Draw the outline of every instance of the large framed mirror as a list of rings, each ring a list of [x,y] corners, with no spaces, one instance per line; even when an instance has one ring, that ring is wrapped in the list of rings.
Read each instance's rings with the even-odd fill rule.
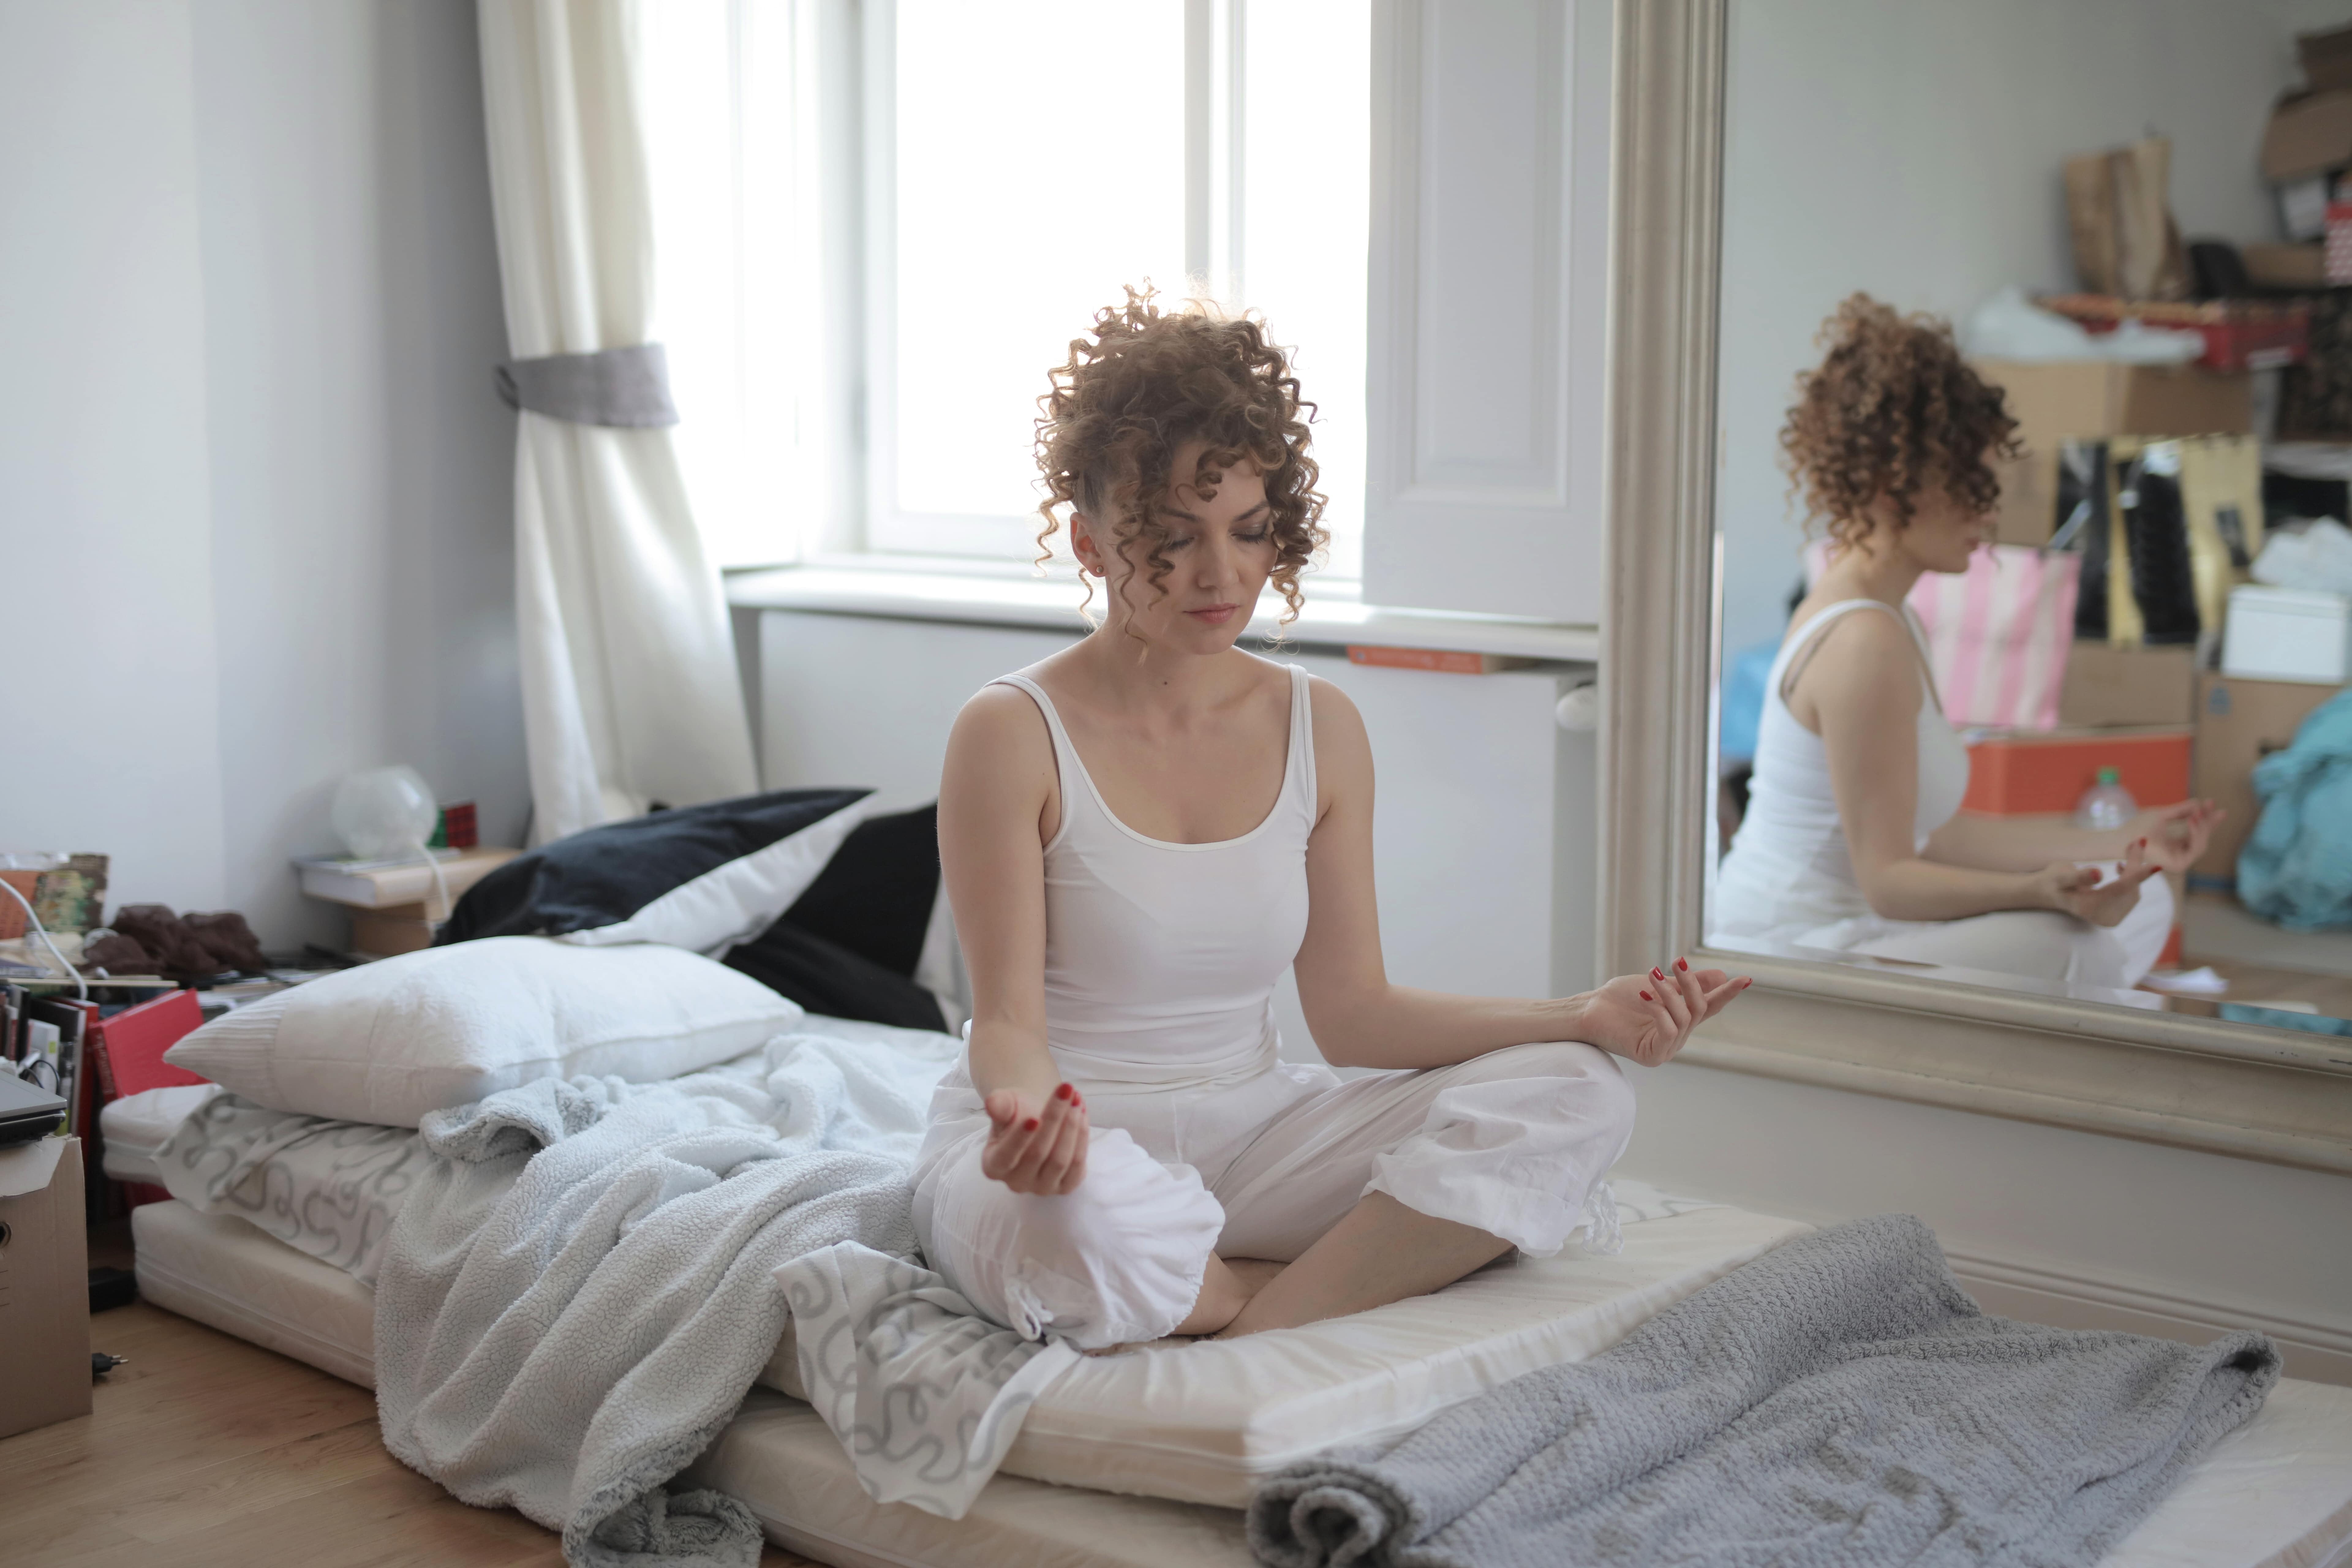
[[[2340,1173],[2352,1164],[2352,928],[2296,930],[2311,914],[2229,883],[2257,811],[2252,765],[2341,691],[2342,673],[2315,667],[2281,680],[2235,655],[2249,616],[2286,601],[2241,595],[2263,541],[2263,422],[2278,418],[2275,360],[2230,332],[2308,307],[2218,271],[2204,280],[2242,300],[2201,317],[2231,331],[2179,337],[2195,309],[2115,331],[2081,283],[2089,266],[2120,268],[2122,297],[2199,292],[2189,272],[2225,259],[2167,241],[2166,200],[2182,229],[2246,237],[2303,221],[2261,163],[2264,114],[2293,80],[2288,33],[2221,52],[2151,24],[2098,79],[2039,80],[2033,60],[1960,60],[1989,43],[1960,11],[1750,0],[1627,0],[1619,6],[1607,606],[1602,668],[1601,967],[1618,973],[1687,950],[1758,976],[1757,989],[1687,1053],[1705,1065]],[[2270,832],[2273,859],[2305,841]]]

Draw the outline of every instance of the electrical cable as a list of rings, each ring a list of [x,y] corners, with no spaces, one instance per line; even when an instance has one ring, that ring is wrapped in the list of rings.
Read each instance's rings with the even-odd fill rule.
[[[71,978],[77,987],[79,1000],[88,1001],[89,986],[78,967],[67,962],[47,931],[29,900],[11,883],[0,879],[0,889],[5,889],[23,909],[33,931],[66,975]]]
[[[428,924],[436,928],[446,921],[453,910],[440,861],[420,837],[415,841],[417,851],[425,860],[432,876],[439,915],[436,919],[428,917]]]

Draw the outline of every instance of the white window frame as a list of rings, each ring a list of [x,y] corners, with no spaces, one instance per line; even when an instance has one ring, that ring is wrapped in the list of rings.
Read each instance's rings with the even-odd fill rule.
[[[1601,620],[1607,234],[1612,14],[1610,0],[1495,0],[1477,26],[1451,25],[1440,0],[1347,0],[1370,8],[1372,61],[1361,581],[1318,573],[1318,593],[1422,609],[1590,628]],[[896,502],[895,0],[794,0],[792,79],[796,244],[809,321],[796,377],[796,518],[778,554],[805,565],[1026,578],[1036,554],[1034,516],[911,513]],[[1186,268],[1220,298],[1246,299],[1247,0],[1185,0],[1185,240]],[[1516,455],[1432,447],[1431,408],[1451,405],[1465,380],[1485,399],[1524,386],[1542,411]],[[1442,329],[1448,289],[1496,299],[1494,319],[1540,323],[1531,346]],[[1525,166],[1499,167],[1475,107],[1488,96],[1541,128]],[[1449,189],[1471,192],[1475,220],[1463,233],[1435,233]],[[1507,221],[1510,207],[1538,211],[1532,225]]]
[[[862,0],[860,24],[858,181],[862,211],[861,314],[865,326],[858,402],[863,439],[863,547],[872,554],[1027,563],[1034,557],[1040,516],[907,511],[897,497],[898,433],[896,426],[898,342],[896,135],[896,0]],[[1242,83],[1244,0],[1185,0],[1186,187],[1184,194],[1186,270],[1221,298],[1240,298],[1244,136]]]

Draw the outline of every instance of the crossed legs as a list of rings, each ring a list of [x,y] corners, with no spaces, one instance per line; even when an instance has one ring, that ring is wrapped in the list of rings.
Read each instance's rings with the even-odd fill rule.
[[[1587,1045],[1516,1046],[1449,1068],[1360,1079],[1312,1095],[1271,1120],[1208,1187],[1191,1167],[1156,1161],[1120,1132],[1097,1128],[1085,1184],[1063,1197],[1020,1196],[978,1174],[976,1153],[944,1163],[935,1192],[918,1198],[918,1224],[929,1258],[983,1312],[1031,1333],[1051,1329],[1086,1350],[1175,1333],[1234,1336],[1316,1321],[1438,1289],[1515,1248],[1548,1256],[1570,1239],[1591,1192],[1630,1138],[1633,1095],[1613,1060]]]

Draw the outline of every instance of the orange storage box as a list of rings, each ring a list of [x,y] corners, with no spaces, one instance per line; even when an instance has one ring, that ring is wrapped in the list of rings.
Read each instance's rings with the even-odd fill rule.
[[[2190,797],[2192,730],[2186,727],[2065,728],[2044,731],[1979,731],[1969,734],[1970,778],[1961,809],[1991,815],[2018,816],[2072,812],[2104,768],[2116,768],[2119,782],[2141,807],[2176,804]]]

